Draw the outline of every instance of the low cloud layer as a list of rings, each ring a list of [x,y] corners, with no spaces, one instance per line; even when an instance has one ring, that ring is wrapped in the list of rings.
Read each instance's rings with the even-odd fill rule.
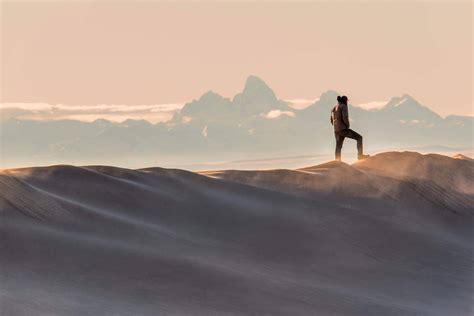
[[[295,117],[295,113],[291,111],[272,110],[265,114],[262,114],[262,116],[268,119],[275,119],[280,117],[284,115],[291,117]]]
[[[371,101],[373,102],[369,102],[355,105],[355,106],[368,110],[376,110],[381,108],[387,104],[389,102],[387,101]]]
[[[288,102],[288,104],[291,108],[296,109],[303,109],[309,106],[319,100],[319,98],[315,98],[317,99],[288,99],[283,101]]]
[[[65,119],[89,122],[99,119],[105,119],[114,122],[122,122],[128,119],[143,119],[153,123],[168,121],[173,115],[183,107],[183,103],[152,104],[146,105],[103,104],[93,105],[71,105],[39,103],[0,103],[0,119],[6,119],[13,118],[29,120],[65,120]]]

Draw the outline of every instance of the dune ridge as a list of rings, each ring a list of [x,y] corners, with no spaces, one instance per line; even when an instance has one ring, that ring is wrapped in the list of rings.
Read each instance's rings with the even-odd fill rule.
[[[192,172],[177,169],[149,168],[136,170],[104,166],[58,166],[2,170],[0,176],[0,314],[11,315],[157,314],[188,315],[228,314],[235,315],[471,315],[473,310],[473,269],[474,161],[464,158],[409,152],[389,152],[379,154],[352,165],[334,162],[292,170],[264,170],[246,171],[232,170]]]

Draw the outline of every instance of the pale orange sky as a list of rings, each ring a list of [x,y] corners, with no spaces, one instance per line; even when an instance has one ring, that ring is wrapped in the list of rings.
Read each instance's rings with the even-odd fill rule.
[[[442,115],[453,114],[473,115],[472,99],[473,5],[471,1],[457,2],[321,2],[315,3],[257,2],[114,2],[5,2],[1,2],[1,65],[0,102],[82,104],[166,104],[189,101],[211,89],[229,98],[241,90],[247,75],[254,74],[265,80],[281,99],[314,99],[329,88],[348,95],[354,104],[387,100],[393,96],[407,93]]]

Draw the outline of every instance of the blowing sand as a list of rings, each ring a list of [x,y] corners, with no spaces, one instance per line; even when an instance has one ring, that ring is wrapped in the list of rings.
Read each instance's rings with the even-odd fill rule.
[[[0,315],[399,315],[473,315],[473,271],[474,163],[470,158],[426,155],[410,152],[391,152],[380,154],[353,165],[333,162],[295,170],[240,171],[230,170],[194,173],[182,170],[155,168],[134,170],[102,166],[75,167],[62,165],[49,167],[3,170],[0,175]]]

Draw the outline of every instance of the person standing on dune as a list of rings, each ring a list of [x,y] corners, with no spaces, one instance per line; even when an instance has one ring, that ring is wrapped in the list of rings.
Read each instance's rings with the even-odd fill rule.
[[[363,155],[363,138],[361,135],[349,128],[350,126],[347,101],[348,101],[347,96],[338,96],[337,98],[338,104],[334,106],[331,112],[330,121],[333,126],[336,140],[335,159],[339,161],[341,160],[341,151],[345,137],[357,140],[358,159],[360,160],[369,157],[369,155]]]

